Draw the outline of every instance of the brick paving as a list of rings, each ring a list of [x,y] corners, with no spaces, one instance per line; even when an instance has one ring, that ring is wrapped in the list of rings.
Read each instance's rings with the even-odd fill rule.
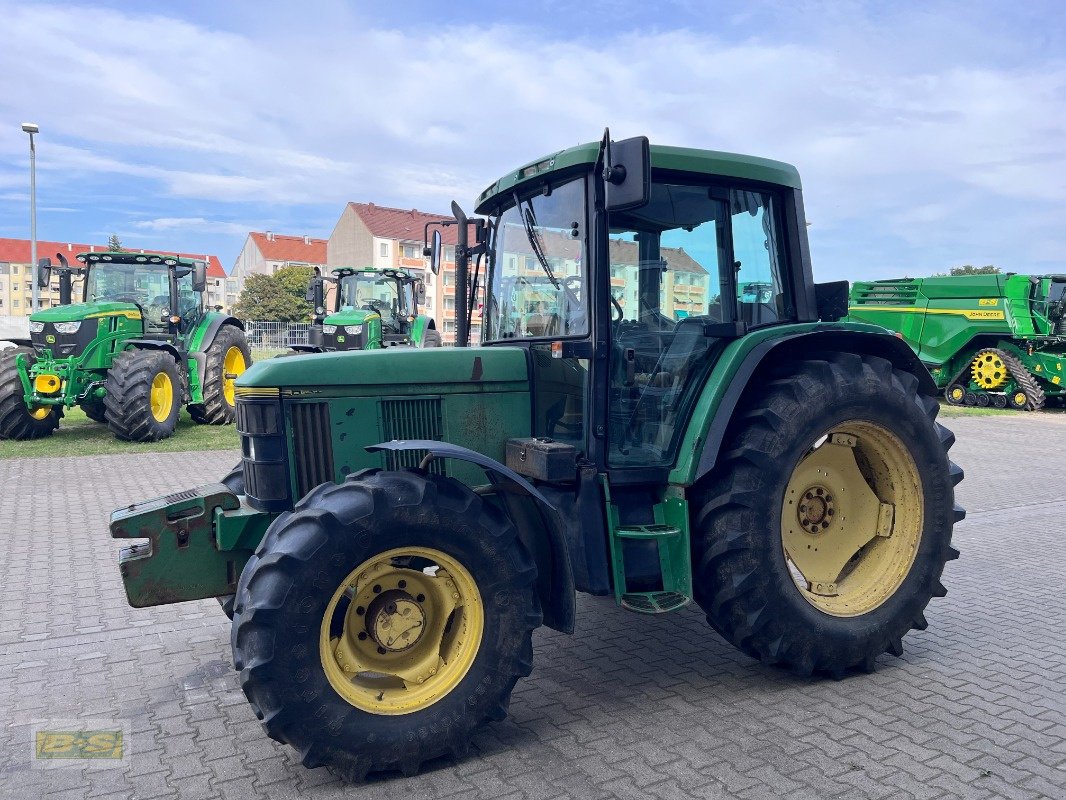
[[[955,531],[962,558],[947,567],[948,596],[930,604],[928,630],[907,636],[903,658],[880,657],[877,672],[834,681],[804,680],[755,663],[716,637],[695,607],[654,619],[623,612],[606,599],[580,597],[577,635],[569,637],[545,630],[535,635],[535,673],[516,687],[508,720],[482,728],[470,758],[458,764],[446,760],[414,778],[379,779],[362,786],[343,786],[327,769],[305,770],[289,750],[266,738],[239,690],[229,651],[227,623],[214,600],[140,611],[127,607],[115,565],[117,546],[106,534],[107,513],[124,503],[215,479],[236,461],[229,453],[183,453],[0,461],[0,766],[0,799],[53,798],[375,798],[815,798],[1066,798],[1066,538],[1066,417],[1020,415],[947,420],[960,439],[952,455],[968,472],[959,494],[970,515]],[[125,769],[31,769],[28,728],[34,719],[109,718],[129,723],[133,753]]]

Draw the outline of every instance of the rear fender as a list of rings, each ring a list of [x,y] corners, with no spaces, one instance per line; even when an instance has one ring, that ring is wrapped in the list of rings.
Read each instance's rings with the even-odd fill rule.
[[[499,462],[475,451],[454,444],[431,440],[389,441],[368,447],[367,451],[425,451],[428,458],[458,459],[472,463],[484,469],[491,484],[499,489],[506,510],[519,530],[520,538],[533,548],[538,565],[538,588],[544,613],[544,625],[565,633],[573,633],[576,613],[576,600],[573,574],[563,532],[564,526],[559,512],[538,489],[523,477]]]
[[[713,469],[730,422],[745,391],[759,382],[765,370],[777,363],[791,359],[798,360],[816,352],[835,351],[877,356],[890,361],[896,368],[914,375],[919,383],[918,393],[932,397],[937,395],[938,389],[927,368],[904,340],[894,335],[851,330],[841,328],[801,333],[767,340],[754,347],[742,363],[724,394],[709,428],[698,460],[693,482],[697,481]]]
[[[4,339],[0,339],[0,342],[9,342],[18,347],[33,347],[32,341],[30,339],[16,338],[6,338]]]

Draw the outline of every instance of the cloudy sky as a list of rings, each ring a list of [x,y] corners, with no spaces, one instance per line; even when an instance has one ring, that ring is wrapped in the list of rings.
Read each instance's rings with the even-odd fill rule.
[[[327,237],[348,199],[440,211],[454,198],[468,207],[477,192],[504,172],[547,152],[597,138],[607,124],[616,138],[645,133],[656,143],[752,153],[796,163],[803,176],[816,276],[821,279],[922,275],[963,263],[993,263],[1014,271],[1066,271],[1066,19],[1061,2],[819,2],[593,1],[465,2],[117,2],[0,2],[0,236],[28,237],[28,146],[20,122],[38,122],[39,237],[103,243],[113,231],[130,247],[216,252],[229,268],[250,228]]]

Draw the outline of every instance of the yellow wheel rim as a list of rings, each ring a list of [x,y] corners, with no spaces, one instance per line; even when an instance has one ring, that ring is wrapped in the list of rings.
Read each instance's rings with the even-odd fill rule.
[[[174,405],[174,397],[173,384],[169,376],[164,372],[158,372],[153,379],[150,390],[150,400],[151,412],[156,422],[164,422],[169,419]]]
[[[235,380],[246,370],[247,366],[243,352],[238,346],[232,346],[226,352],[223,364],[223,393],[226,403],[230,406],[235,406]]]
[[[965,392],[963,388],[957,386],[950,389],[950,395],[951,399],[957,402],[961,402],[965,396]]]
[[[40,421],[48,418],[52,411],[50,407],[46,406],[41,406],[34,409],[30,409],[29,412],[30,416],[35,420]]]
[[[1026,404],[1027,398],[1024,392],[1019,391],[1014,394],[1013,398],[1014,404],[1020,408]]]
[[[331,598],[320,626],[320,659],[329,682],[342,698],[361,710],[382,715],[399,715],[419,711],[442,699],[464,679],[478,653],[484,629],[484,610],[478,587],[468,570],[454,558],[438,550],[416,547],[391,549],[363,562],[344,579]]]
[[[802,596],[819,610],[837,617],[859,616],[878,608],[895,593],[911,569],[921,539],[924,517],[924,495],[915,461],[900,440],[885,428],[872,422],[852,421],[835,426],[808,452],[795,469],[785,491],[780,523],[785,559]]]
[[[978,354],[973,363],[971,369],[972,376],[977,385],[986,390],[996,389],[1007,382],[1009,374],[1003,360],[995,353],[986,351]]]

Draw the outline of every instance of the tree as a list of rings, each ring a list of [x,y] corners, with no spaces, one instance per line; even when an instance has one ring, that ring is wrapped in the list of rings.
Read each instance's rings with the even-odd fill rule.
[[[312,306],[304,297],[313,272],[310,267],[284,267],[272,275],[254,274],[247,278],[240,296],[230,312],[235,316],[244,320],[292,322],[306,322],[311,315]]]
[[[961,266],[951,268],[949,273],[934,273],[933,277],[945,276],[947,275],[954,276],[975,275],[998,274],[1002,271],[994,265],[988,265],[977,267],[968,264]]]
[[[124,250],[122,242],[117,234],[113,233],[109,238],[108,243],[108,251],[120,251]]]

